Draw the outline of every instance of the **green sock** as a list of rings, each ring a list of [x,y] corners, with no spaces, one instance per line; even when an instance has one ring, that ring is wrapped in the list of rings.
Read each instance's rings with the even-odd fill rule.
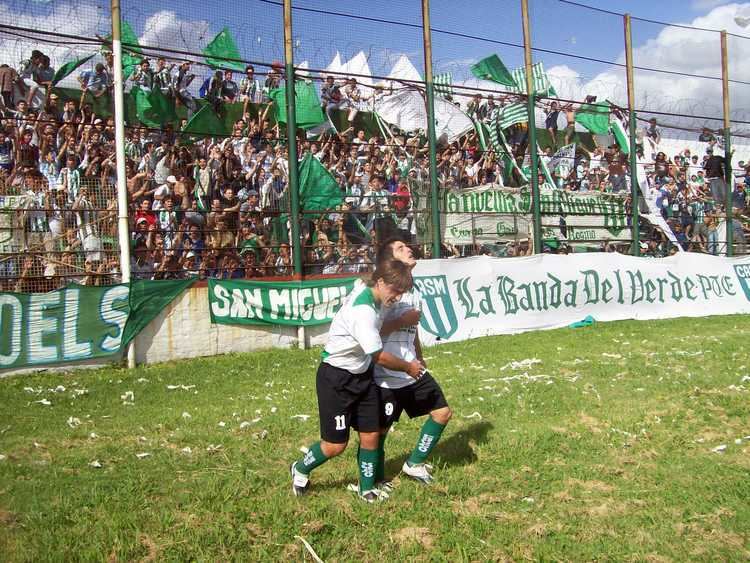
[[[314,469],[326,462],[329,458],[325,456],[321,449],[320,442],[314,443],[316,444],[311,445],[308,451],[301,460],[296,462],[295,467],[298,471],[307,475]]]
[[[360,492],[372,490],[374,488],[375,478],[375,472],[378,461],[378,449],[371,450],[365,449],[360,447],[358,458],[359,476],[359,488]]]
[[[382,434],[379,436],[378,455],[378,460],[375,473],[375,479],[376,483],[381,482],[385,480],[384,471],[385,473],[385,458],[384,445],[387,435],[388,434]]]
[[[428,418],[422,427],[420,436],[417,444],[407,461],[411,465],[419,464],[423,463],[438,441],[445,427],[432,419],[432,416]]]

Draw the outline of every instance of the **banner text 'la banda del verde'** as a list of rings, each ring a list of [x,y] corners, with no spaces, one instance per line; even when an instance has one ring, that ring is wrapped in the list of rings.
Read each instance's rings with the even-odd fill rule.
[[[478,336],[566,326],[589,315],[599,320],[651,319],[720,314],[750,313],[750,259],[730,259],[692,254],[683,254],[660,260],[632,257],[610,253],[562,256],[543,255],[518,259],[471,258],[459,261],[449,260],[420,261],[415,270],[415,285],[421,293],[422,307],[421,329],[425,343],[459,340]]]

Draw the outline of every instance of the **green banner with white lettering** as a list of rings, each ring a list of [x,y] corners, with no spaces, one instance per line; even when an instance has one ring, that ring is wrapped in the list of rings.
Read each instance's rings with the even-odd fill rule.
[[[208,280],[211,323],[228,324],[280,325],[307,326],[329,323],[350,292],[357,278],[335,278],[297,282],[259,282],[244,280]]]
[[[195,281],[190,280],[139,282],[100,287],[71,284],[63,289],[46,293],[0,293],[0,370],[30,367],[68,362],[75,362],[111,356],[120,352],[144,325],[152,320],[176,297]]]

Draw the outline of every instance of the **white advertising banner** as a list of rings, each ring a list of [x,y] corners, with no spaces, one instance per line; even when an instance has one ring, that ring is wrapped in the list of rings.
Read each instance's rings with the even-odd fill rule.
[[[414,271],[415,286],[421,293],[422,317],[420,323],[420,340],[427,345],[486,336],[564,327],[590,316],[599,321],[660,319],[728,314],[750,313],[750,257],[732,259],[698,254],[682,253],[663,259],[637,258],[614,253],[583,253],[568,255],[538,255],[520,258],[494,258],[483,256],[468,258],[419,261]]]

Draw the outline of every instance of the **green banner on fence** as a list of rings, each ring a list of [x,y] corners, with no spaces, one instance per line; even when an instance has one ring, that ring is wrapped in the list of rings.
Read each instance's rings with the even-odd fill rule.
[[[324,324],[330,321],[343,303],[353,286],[356,278],[339,278],[298,282],[257,282],[241,280],[234,281],[210,279],[208,283],[210,312],[212,323],[227,324],[246,324],[307,326]]]
[[[63,289],[46,293],[31,294],[19,293],[0,293],[0,369],[20,368],[101,358],[118,353],[135,335],[139,330],[154,318],[178,295],[192,284],[193,280],[137,282],[131,287],[127,284],[100,287],[72,284]]]

